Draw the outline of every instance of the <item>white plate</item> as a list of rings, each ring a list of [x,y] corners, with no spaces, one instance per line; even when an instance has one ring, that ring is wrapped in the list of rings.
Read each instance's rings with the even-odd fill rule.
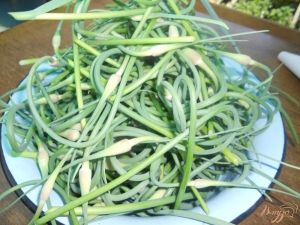
[[[262,196],[257,190],[240,188],[226,189],[213,198],[208,200],[207,204],[212,216],[229,222],[230,221],[239,222],[254,210],[262,200]],[[1,140],[3,153],[2,164],[9,182],[13,185],[21,183],[30,180],[41,178],[37,165],[33,160],[25,158],[21,158],[12,157],[10,153],[10,146],[8,141],[5,136],[6,130],[5,124],[1,126]],[[281,116],[278,112],[274,117],[274,121],[265,132],[256,137],[255,144],[256,150],[266,155],[271,156],[279,161],[283,159],[285,148],[285,134],[283,122]],[[121,216],[101,221],[101,225],[121,224],[124,225],[149,225],[156,224],[156,225],[168,223],[174,225],[179,225],[188,222],[189,225],[196,225],[203,224],[196,221],[187,219],[169,216],[154,217],[148,218],[140,218],[129,216]],[[251,164],[272,177],[275,177],[279,171],[280,164],[270,160],[260,157],[262,163],[261,167],[256,163]],[[25,199],[25,204],[34,211],[38,200],[38,197],[41,186],[27,194],[27,199]],[[267,187],[271,185],[270,181],[261,177],[251,171],[248,177],[259,186]],[[232,74],[242,74],[243,70],[241,66],[235,62],[229,59],[224,59],[225,63]],[[62,201],[56,193],[51,193],[51,201],[53,206],[57,206],[62,205]],[[22,101],[26,96],[25,91],[13,95],[14,102]],[[63,224],[69,224],[68,219],[63,217],[56,219]],[[257,122],[257,127],[263,126],[264,121],[262,120]],[[200,208],[194,208],[192,211],[204,213]],[[258,80],[252,73],[248,73],[251,79]],[[24,187],[21,192],[26,192],[30,187]],[[48,66],[43,64],[39,69],[43,70]],[[93,223],[93,225],[99,224],[99,222]]]

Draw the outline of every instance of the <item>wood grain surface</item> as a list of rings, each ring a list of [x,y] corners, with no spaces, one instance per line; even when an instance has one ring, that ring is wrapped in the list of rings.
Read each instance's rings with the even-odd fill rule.
[[[28,21],[10,29],[0,34],[0,95],[17,86],[20,82],[29,72],[31,66],[19,66],[18,62],[22,59],[41,57],[47,55],[52,55],[53,51],[51,43],[52,37],[57,26],[57,22],[53,21]],[[277,55],[282,51],[289,51],[300,55],[300,33],[284,29],[280,26],[276,26],[277,32],[285,32],[285,34],[280,36],[267,33],[261,33],[244,37],[248,42],[239,43],[238,46],[242,53],[249,55],[254,59],[268,66],[273,70],[280,65]],[[300,200],[286,195],[271,192],[270,195],[274,202],[264,200],[242,221],[238,224],[245,225],[264,224],[272,224],[272,220],[276,217],[272,213],[278,212],[281,206],[288,202],[296,204],[300,208]],[[300,102],[300,80],[294,75],[283,65],[274,75],[273,85],[287,92]],[[5,213],[0,215],[0,224],[7,225],[20,225],[27,224],[34,214],[21,202],[19,202]],[[295,144],[290,131],[286,125],[286,153],[284,161],[291,164],[300,166],[300,147]],[[277,179],[295,190],[300,191],[300,171],[283,166]],[[283,107],[288,113],[292,120],[299,135],[300,135],[300,108],[283,96],[279,95]],[[261,29],[260,20],[248,21],[244,23],[237,23],[231,22],[224,20],[230,29],[230,33],[235,33],[254,30]],[[63,39],[61,47],[63,47],[71,45],[70,26],[70,22],[65,22],[62,34]],[[300,209],[292,217],[285,216],[278,224],[282,225],[293,224],[300,224]],[[11,187],[10,186],[1,168],[0,169],[0,194]],[[0,210],[15,200],[17,196],[13,193],[2,201],[0,203]],[[91,8],[103,8],[103,4],[109,1],[105,0],[104,2],[92,1]],[[289,31],[298,38],[289,40]],[[236,15],[236,20],[239,20],[239,14],[230,14],[230,19]],[[254,71],[261,79],[264,75],[258,71]],[[265,210],[269,210],[269,214],[263,213]],[[195,9],[200,9],[199,3]],[[63,8],[57,11],[63,12]],[[280,188],[275,185],[274,188]]]

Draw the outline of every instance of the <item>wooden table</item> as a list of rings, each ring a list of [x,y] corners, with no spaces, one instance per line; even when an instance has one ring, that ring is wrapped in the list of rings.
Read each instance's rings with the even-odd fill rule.
[[[49,21],[29,21],[8,30],[0,34],[0,95],[17,86],[28,72],[31,66],[19,66],[18,62],[22,59],[39,57],[53,54],[51,42],[52,36],[57,26],[57,22]],[[278,26],[271,25],[272,29],[276,28],[276,32],[270,32],[274,35],[263,33],[247,36],[248,42],[238,44],[242,53],[250,55],[254,59],[267,65],[273,70],[280,65],[277,55],[282,51],[289,51],[300,55],[300,33]],[[246,218],[239,224],[243,225],[264,224],[270,224],[275,215],[263,215],[262,212],[267,206],[270,212],[278,211],[280,206],[288,202],[294,203],[300,207],[300,199],[296,199],[288,196],[272,192],[270,195],[274,201],[272,202],[265,200]],[[287,92],[300,102],[300,80],[295,76],[283,65],[276,73],[273,80],[273,85]],[[5,213],[0,215],[0,224],[7,225],[22,225],[27,223],[32,218],[33,214],[22,202],[18,202],[16,205]],[[240,25],[231,22],[225,21],[230,28],[230,33],[249,31],[253,29],[261,29],[261,23],[265,24],[265,22],[260,20],[253,20],[254,22],[249,21],[249,17],[234,17],[234,14],[227,15],[228,19],[236,18]],[[286,153],[284,161],[291,164],[300,166],[300,146],[296,146],[288,127],[286,130]],[[277,179],[294,189],[300,191],[300,171],[283,166]],[[300,135],[300,107],[295,106],[293,103],[283,96],[279,95],[283,106],[290,116],[294,124],[299,135]],[[71,43],[70,30],[70,22],[66,22],[62,34],[63,38],[62,47],[64,47]],[[300,224],[300,209],[292,218],[288,217],[283,218],[279,224]],[[0,171],[0,193],[10,188],[10,186],[1,168]],[[0,202],[0,210],[16,199],[16,195],[12,194]],[[98,3],[97,7],[94,1],[92,7],[102,8],[103,3]],[[273,36],[284,31],[286,33],[280,38]],[[199,4],[196,7],[197,10],[204,11]],[[244,23],[249,27],[243,26],[243,21],[248,21]],[[295,38],[298,34],[299,39]],[[266,27],[263,29],[270,29]]]

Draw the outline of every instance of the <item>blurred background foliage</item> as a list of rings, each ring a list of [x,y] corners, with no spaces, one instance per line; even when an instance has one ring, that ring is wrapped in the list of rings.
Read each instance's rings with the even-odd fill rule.
[[[267,19],[288,27],[295,29],[300,30],[300,0],[210,0],[210,2],[228,7],[242,12],[248,14],[265,19]]]

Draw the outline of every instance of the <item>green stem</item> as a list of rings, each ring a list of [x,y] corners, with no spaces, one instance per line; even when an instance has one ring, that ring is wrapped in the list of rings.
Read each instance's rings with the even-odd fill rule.
[[[108,19],[115,18],[126,17],[130,16],[143,15],[146,11],[148,9],[131,9],[133,10],[113,11],[104,11],[100,13],[78,13],[74,14],[66,13],[51,13],[43,14],[39,15],[32,19],[41,20],[84,20],[95,19],[99,19],[110,18]],[[154,7],[152,12],[158,12],[162,10],[158,7]]]
[[[108,46],[116,45],[114,46],[121,45],[136,45],[145,44],[143,45],[150,44],[157,44],[176,43],[189,43],[195,41],[195,38],[191,36],[186,36],[188,37],[169,37],[163,38],[165,37],[155,38],[148,38],[132,39],[128,39],[108,40],[88,40],[87,43],[91,45],[103,46],[107,45]]]

